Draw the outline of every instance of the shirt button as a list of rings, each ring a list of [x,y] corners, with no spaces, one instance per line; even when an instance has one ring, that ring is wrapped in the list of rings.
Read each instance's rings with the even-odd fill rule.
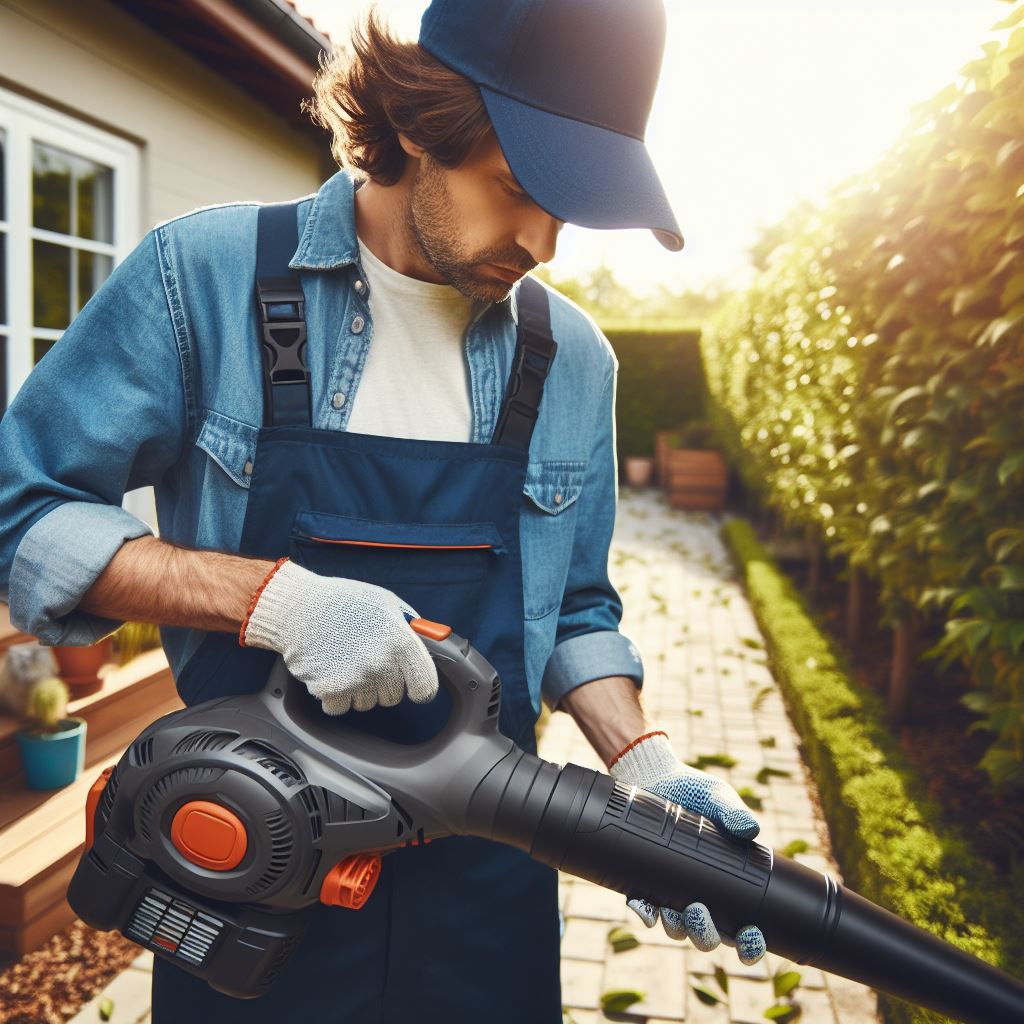
[[[555,493],[554,500],[555,504],[561,504],[562,500],[562,495],[560,491]]]
[[[351,328],[353,333],[357,334],[361,333],[365,325],[365,319],[361,316],[358,315],[352,319]]]
[[[346,396],[344,393],[338,392],[332,396],[331,403],[335,409],[341,409],[345,402]]]
[[[243,468],[243,473],[247,476],[251,476],[253,472],[253,461],[246,461]]]
[[[365,289],[365,284],[361,279],[357,279],[354,283],[354,288],[357,293],[362,294]]]

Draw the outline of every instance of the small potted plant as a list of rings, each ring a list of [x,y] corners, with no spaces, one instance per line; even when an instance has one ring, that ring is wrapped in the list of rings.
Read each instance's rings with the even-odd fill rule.
[[[670,507],[686,509],[721,510],[724,506],[728,480],[728,468],[716,442],[713,424],[703,420],[690,422],[680,431],[677,444],[670,449],[667,456],[665,485]]]
[[[53,650],[59,664],[59,674],[76,697],[86,695],[99,689],[102,684],[99,674],[100,668],[114,660],[113,639],[112,634],[92,645],[84,646],[55,646]]]
[[[649,456],[626,456],[624,460],[624,469],[625,481],[629,487],[642,488],[650,486],[653,477],[654,459]]]
[[[52,676],[37,681],[33,686],[27,702],[26,715],[30,723],[16,733],[27,786],[33,790],[53,790],[73,783],[83,769],[87,723],[82,717],[67,717],[68,689],[62,679]]]

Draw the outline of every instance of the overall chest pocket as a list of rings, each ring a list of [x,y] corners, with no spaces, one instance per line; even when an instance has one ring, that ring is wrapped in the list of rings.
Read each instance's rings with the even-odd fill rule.
[[[320,574],[361,580],[393,591],[424,617],[447,623],[463,636],[472,636],[481,588],[490,570],[507,551],[496,525],[490,522],[470,523],[414,523],[392,522],[308,510],[296,513],[291,534],[291,558],[305,567]]]
[[[523,561],[524,614],[527,619],[538,619],[550,614],[560,606],[569,569],[578,513],[578,500],[581,494],[586,461],[532,461],[528,466],[523,492],[520,532]]]

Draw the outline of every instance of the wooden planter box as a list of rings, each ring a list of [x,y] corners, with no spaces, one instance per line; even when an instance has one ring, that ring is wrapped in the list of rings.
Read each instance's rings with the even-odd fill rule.
[[[674,444],[678,443],[679,431],[660,431],[655,434],[654,476],[655,484],[662,487],[667,487],[668,467],[668,458]]]
[[[724,506],[728,480],[728,467],[723,457],[717,451],[682,449],[671,449],[667,455],[665,488],[670,506],[674,508],[701,510],[721,510]]]

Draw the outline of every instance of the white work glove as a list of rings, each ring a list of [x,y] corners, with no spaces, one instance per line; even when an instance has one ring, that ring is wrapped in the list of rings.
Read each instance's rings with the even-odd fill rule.
[[[659,731],[647,735],[628,747],[610,766],[609,772],[617,780],[663,797],[707,818],[724,830],[742,839],[753,839],[759,833],[759,824],[733,788],[722,779],[684,764],[677,758],[665,733]],[[707,953],[722,942],[736,949],[741,962],[750,965],[761,959],[766,951],[764,936],[756,926],[750,925],[740,928],[735,937],[720,935],[704,903],[694,902],[681,911],[665,907],[657,908],[645,900],[633,899],[626,902],[650,928],[655,926],[660,916],[665,932],[672,938],[682,940],[688,937],[698,949]]]
[[[432,701],[439,687],[436,667],[419,635],[410,628],[407,617],[418,618],[417,612],[388,589],[355,580],[317,575],[287,559],[280,562],[258,590],[240,634],[241,645],[280,651],[290,672],[307,686],[329,715],[342,715],[351,709],[366,711],[378,705],[395,706],[406,693],[415,704]]]

